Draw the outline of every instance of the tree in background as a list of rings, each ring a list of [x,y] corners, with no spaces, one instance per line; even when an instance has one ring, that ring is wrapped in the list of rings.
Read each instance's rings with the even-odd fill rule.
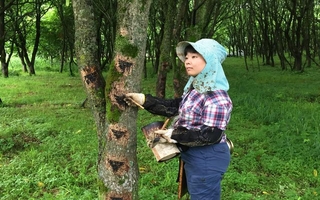
[[[7,55],[5,47],[6,40],[8,39],[6,31],[6,25],[5,16],[6,10],[7,10],[13,5],[14,1],[15,0],[12,0],[7,3],[3,0],[1,0],[0,3],[0,58],[2,73],[4,77],[8,77],[9,75],[8,64],[12,55],[13,51],[11,51],[7,60]]]
[[[77,61],[81,76],[89,99],[91,103],[93,113],[96,125],[99,144],[98,163],[98,172],[100,180],[100,199],[126,199],[124,200],[138,199],[138,170],[136,152],[137,141],[136,132],[136,125],[137,109],[127,107],[124,101],[124,95],[128,92],[140,92],[140,84],[145,56],[147,21],[151,1],[143,2],[137,0],[131,1],[119,0],[117,11],[117,31],[115,45],[115,54],[114,61],[109,70],[105,81],[102,75],[100,64],[98,58],[97,36],[95,32],[96,28],[94,12],[92,2],[84,0],[73,0],[73,6],[75,21],[75,46],[77,57]]]
[[[14,29],[17,35],[16,45],[18,53],[22,63],[27,65],[30,75],[35,75],[35,63],[40,41],[41,33],[41,19],[46,12],[52,7],[48,4],[49,0],[35,0],[34,2],[24,1],[16,1],[16,6],[14,10],[17,18],[15,22],[15,26]],[[33,43],[28,42],[33,40]],[[31,51],[31,56],[29,55]]]
[[[180,96],[186,79],[184,75],[184,68],[180,64],[182,63],[175,64],[176,60],[175,45],[181,40],[195,41],[201,38],[213,38],[223,43],[225,39],[224,33],[223,22],[227,19],[231,17],[231,12],[227,11],[235,7],[232,1],[185,1],[181,0],[179,1],[154,1],[153,5],[158,6],[152,11],[159,14],[154,16],[150,16],[150,20],[163,15],[161,22],[163,25],[159,27],[150,22],[151,27],[158,27],[153,29],[156,30],[160,29],[161,37],[154,40],[154,41],[158,41],[158,49],[160,46],[159,59],[160,65],[158,69],[158,62],[156,62],[156,67],[158,76],[156,88],[156,95],[159,97],[165,97],[166,75],[169,69],[174,68],[174,78],[173,82],[175,90],[175,96]],[[151,22],[159,23],[157,19]],[[176,15],[175,11],[179,12]]]
[[[62,28],[62,29],[59,35],[59,39],[61,40],[61,44],[58,46],[62,47],[60,55],[60,68],[59,72],[62,73],[64,68],[64,64],[69,58],[69,69],[70,75],[73,75],[72,66],[73,63],[75,63],[74,58],[74,21],[72,13],[72,8],[69,6],[64,6],[64,2],[58,1],[54,4],[59,18],[59,20],[57,20]]]
[[[56,9],[52,9],[43,17],[42,24],[42,34],[41,41],[39,47],[39,52],[38,56],[45,59],[50,60],[51,67],[53,64],[55,59],[58,60],[62,60],[66,59],[61,55],[64,50],[66,49],[62,47],[63,45],[64,39],[64,29],[63,31],[64,26],[62,26],[60,19],[57,13]]]
[[[94,8],[96,19],[97,29],[98,51],[98,55],[100,62],[101,67],[103,70],[107,70],[109,65],[112,61],[114,54],[114,47],[115,43],[116,31],[117,20],[115,12],[117,9],[117,0],[98,0],[100,1],[95,1],[94,6],[95,10]]]
[[[171,56],[175,58],[175,53],[171,55],[172,44],[175,40],[172,40],[172,36],[174,27],[175,17],[176,3],[173,1],[167,0],[169,1],[164,1],[162,2],[164,10],[162,11],[167,14],[165,14],[165,21],[163,29],[163,35],[160,47],[160,66],[158,70],[157,82],[156,87],[156,96],[159,97],[164,98],[166,94],[165,92],[167,79],[167,73],[172,66],[172,61]]]

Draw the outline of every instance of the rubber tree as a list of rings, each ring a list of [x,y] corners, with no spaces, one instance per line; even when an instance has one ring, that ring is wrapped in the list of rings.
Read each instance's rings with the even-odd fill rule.
[[[137,108],[133,108],[127,107],[123,99],[125,94],[129,92],[141,92],[140,84],[143,73],[147,35],[148,15],[151,1],[147,1],[135,0],[131,1],[125,0],[119,0],[117,11],[118,16],[117,21],[117,28],[115,44],[115,52],[114,61],[108,72],[106,80],[107,111],[106,144],[102,152],[101,159],[98,165],[99,169],[99,174],[103,181],[106,191],[104,199],[138,199],[138,175],[137,154],[136,150],[137,144],[136,128]]]
[[[98,152],[99,198],[104,200],[119,199],[125,200],[138,199],[138,168],[136,150],[137,145],[136,128],[137,108],[127,107],[124,101],[124,95],[128,92],[140,92],[140,82],[142,78],[147,34],[147,20],[151,1],[131,0],[119,0],[117,10],[117,32],[115,44],[114,59],[107,73],[106,79],[103,78],[97,54],[98,50],[96,32],[91,30],[96,30],[95,18],[93,10],[94,1],[86,0],[73,0],[73,6],[75,21],[75,45],[77,61],[82,80],[92,109],[97,129],[97,134],[99,143]]]

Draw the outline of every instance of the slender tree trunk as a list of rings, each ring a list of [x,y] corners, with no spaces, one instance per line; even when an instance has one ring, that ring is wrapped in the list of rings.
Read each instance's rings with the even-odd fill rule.
[[[20,59],[22,65],[22,69],[24,73],[25,71],[27,74],[28,70],[27,65],[25,62],[23,54],[21,49],[19,48],[17,48],[18,55]]]
[[[2,75],[5,77],[8,77],[9,75],[8,68],[8,64],[6,61],[5,41],[5,11],[4,13],[5,1],[3,0],[1,1],[0,2],[0,58],[2,71]]]
[[[163,38],[164,32],[165,16],[167,13],[162,10],[166,10],[163,7],[165,1],[154,1],[150,10],[149,23],[149,27],[151,30],[151,37],[150,48],[153,49],[153,57],[152,55],[153,60],[152,65],[153,63],[153,74],[157,74],[159,70],[160,60],[161,51],[160,48]]]
[[[160,67],[158,73],[156,89],[156,96],[159,97],[164,98],[166,95],[165,89],[166,87],[167,73],[170,67],[172,69],[172,65],[170,57],[171,49],[171,43],[174,24],[175,12],[174,12],[176,4],[174,1],[170,1],[166,3],[167,7],[165,11],[166,15],[164,30],[163,38],[161,42],[160,51],[161,52],[160,59]]]
[[[31,57],[31,60],[29,68],[30,71],[28,72],[32,75],[35,75],[35,63],[36,57],[38,50],[40,40],[41,30],[41,25],[40,27],[41,21],[41,7],[43,4],[42,0],[36,0],[35,5],[36,3],[36,20],[35,25],[36,31],[35,40]]]
[[[0,2],[0,59],[2,75],[6,78],[9,77],[9,71],[8,67],[11,55],[12,55],[12,51],[13,49],[11,47],[11,51],[8,56],[5,49],[6,39],[6,33],[5,14],[6,13],[5,11],[10,8],[13,4],[15,0],[6,1],[2,0]]]
[[[70,51],[70,55],[69,68],[69,72],[71,76],[74,76],[74,73],[72,69],[72,65],[77,63],[74,61],[74,55],[73,51],[74,50]]]
[[[92,110],[97,130],[99,152],[98,153],[98,158],[100,159],[102,153],[100,149],[102,149],[105,145],[105,125],[106,111],[105,88],[105,81],[102,75],[97,57],[97,46],[95,42],[96,40],[96,36],[95,29],[95,20],[93,14],[93,6],[91,1],[83,0],[73,0],[73,7],[75,23],[75,47],[78,67],[80,72],[81,76],[87,95],[87,97],[91,105]],[[99,168],[98,171],[99,174]]]
[[[59,72],[62,73],[64,68],[64,64],[66,59],[67,45],[67,25],[65,24],[65,20],[63,6],[64,5],[60,4],[58,6],[58,11],[59,15],[62,25],[63,29],[63,33],[62,48],[61,53],[60,68]]]
[[[171,48],[171,59],[173,67],[173,79],[174,97],[180,97],[183,93],[184,86],[188,80],[188,76],[185,70],[184,64],[178,59],[176,59],[176,53],[175,48]],[[175,46],[179,42],[185,39],[181,37],[181,33],[183,25],[183,18],[186,16],[187,10],[188,1],[180,0],[179,0],[177,8],[178,13],[176,14],[174,27],[173,34],[173,39],[172,44]]]
[[[16,47],[21,50],[17,50],[20,52],[19,55],[20,58],[22,63],[25,63],[26,65],[29,69],[29,73],[30,75],[34,75],[35,73],[34,67],[32,67],[32,63],[30,59],[27,51],[26,40],[26,31],[24,26],[19,32],[19,24],[15,24],[17,32],[17,36],[18,38],[17,42]]]
[[[64,64],[66,59],[65,56],[66,58],[65,52],[66,54],[66,40],[64,36],[62,44],[61,56],[60,59],[61,57],[60,63],[60,67],[59,72],[62,73],[64,68]]]

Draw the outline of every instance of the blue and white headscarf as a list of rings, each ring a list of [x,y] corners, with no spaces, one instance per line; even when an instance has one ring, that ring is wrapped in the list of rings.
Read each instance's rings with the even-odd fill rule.
[[[184,51],[187,45],[192,45],[195,50],[205,59],[206,65],[204,69],[195,77],[191,76],[188,81],[183,91],[186,92],[190,89],[191,84],[193,85],[194,89],[201,93],[204,93],[210,91],[219,90],[223,90],[228,91],[229,87],[229,84],[221,64],[225,59],[227,55],[226,49],[220,44],[216,41],[212,39],[202,39],[195,42],[183,41],[178,43],[176,50],[177,55],[183,63],[185,59]]]

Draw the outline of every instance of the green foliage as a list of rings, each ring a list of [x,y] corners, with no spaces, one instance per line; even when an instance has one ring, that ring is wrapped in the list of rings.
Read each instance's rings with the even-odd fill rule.
[[[59,57],[62,46],[63,34],[63,28],[60,20],[55,9],[52,9],[44,15],[41,25],[42,33],[41,37],[41,41],[39,45],[39,55],[45,57]]]
[[[233,141],[235,148],[229,168],[222,181],[222,199],[256,199],[260,200],[287,199],[291,200],[304,199],[318,199],[320,194],[319,162],[320,156],[320,112],[320,92],[318,87],[320,71],[316,68],[309,68],[302,74],[281,71],[276,68],[262,67],[260,71],[246,71],[241,58],[228,58],[223,66],[230,83],[229,93],[234,103],[233,113],[227,132],[228,137]],[[3,103],[0,107],[0,190],[0,200],[15,199],[98,199],[98,189],[100,184],[96,170],[97,150],[97,136],[90,108],[81,108],[80,105],[86,97],[80,78],[58,73],[38,70],[37,76],[29,76],[23,73],[0,81],[0,97]],[[177,196],[178,159],[175,158],[165,163],[157,163],[141,131],[141,127],[155,121],[164,120],[162,116],[155,116],[140,109],[138,116],[137,127],[138,147],[137,151],[140,174],[139,187],[139,195],[141,200],[159,199],[175,200]],[[142,84],[143,92],[154,94],[156,76],[143,80]],[[167,83],[168,98],[173,96],[172,83]],[[107,75],[107,85],[111,86],[110,77],[115,75]],[[168,81],[173,77],[171,71],[168,75]]]
[[[68,50],[73,49],[74,37],[73,33],[74,31],[74,25],[73,12],[72,7],[64,6],[63,5],[62,10],[58,11],[57,8],[52,8],[43,16],[41,24],[41,41],[39,45],[39,50],[38,55],[47,58],[56,58],[60,59],[64,44],[67,51]],[[63,19],[61,19],[61,15],[63,15]],[[67,56],[69,55],[64,55]]]

